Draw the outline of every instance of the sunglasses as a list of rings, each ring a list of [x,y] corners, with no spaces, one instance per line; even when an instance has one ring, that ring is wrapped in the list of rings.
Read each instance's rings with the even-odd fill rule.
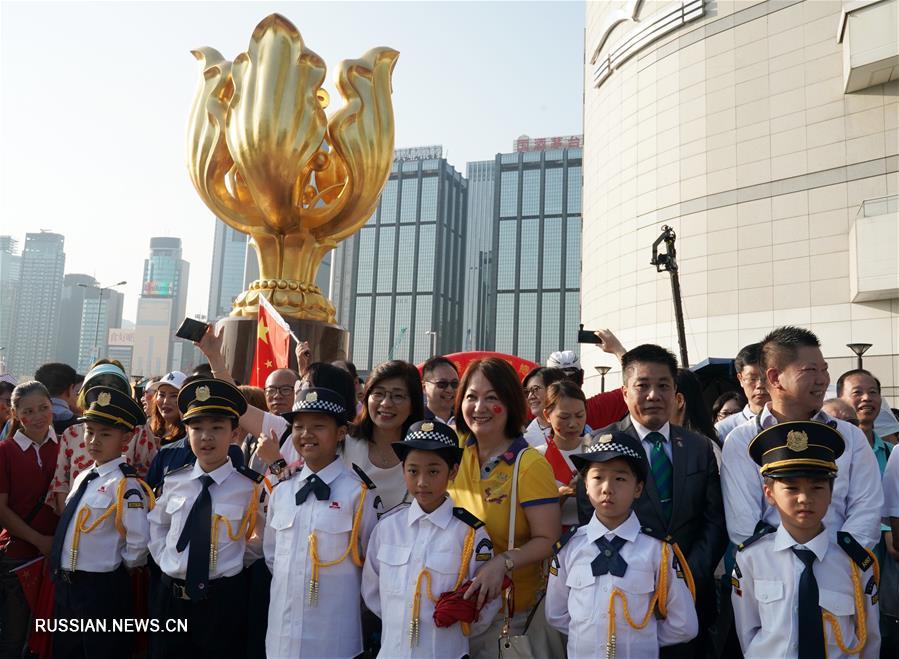
[[[453,381],[445,380],[440,380],[436,381],[426,381],[435,385],[439,389],[443,390],[449,387],[454,389],[458,389],[459,384],[459,380],[451,380]]]

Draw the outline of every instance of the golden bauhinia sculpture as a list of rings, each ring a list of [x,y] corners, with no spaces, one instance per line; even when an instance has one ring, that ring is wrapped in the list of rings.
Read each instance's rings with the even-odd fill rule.
[[[305,46],[298,29],[282,15],[271,14],[254,29],[248,50],[229,62],[213,48],[202,48],[192,52],[202,64],[202,74],[188,124],[188,162],[192,182],[209,209],[230,227],[250,235],[258,257],[260,278],[236,299],[231,316],[256,316],[259,295],[265,295],[283,316],[335,323],[335,309],[313,282],[324,254],[364,225],[376,207],[393,162],[394,136],[391,77],[399,52],[385,47],[372,48],[360,58],[339,63],[336,85],[346,104],[329,118],[324,114],[330,98],[321,87],[327,69],[323,60]]]

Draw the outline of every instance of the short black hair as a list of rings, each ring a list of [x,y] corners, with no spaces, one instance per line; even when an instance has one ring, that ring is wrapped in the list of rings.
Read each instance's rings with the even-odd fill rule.
[[[638,459],[623,455],[621,455],[611,459],[621,459],[625,461],[632,472],[638,483],[645,483],[646,481],[645,469],[641,469],[640,465],[642,464]],[[586,486],[587,473],[592,466],[599,464],[605,464],[602,462],[588,462],[583,468],[579,470],[580,477]]]
[[[663,347],[653,344],[642,344],[626,352],[621,358],[622,372],[626,382],[634,365],[638,363],[653,363],[663,365],[667,367],[671,375],[672,379],[676,384],[678,367],[677,360],[673,353]]]
[[[452,361],[443,356],[436,356],[429,359],[423,364],[422,371],[422,379],[430,375],[437,368],[442,365],[448,366],[454,370],[458,374],[458,369]]]
[[[461,464],[461,452],[450,447],[424,451],[422,452],[433,453],[446,462],[450,470],[455,466]],[[414,450],[423,450],[411,448],[403,453],[401,463],[404,465],[409,454]]]
[[[820,342],[815,334],[806,329],[793,326],[783,326],[772,331],[761,341],[761,364],[763,369],[774,368],[783,369],[797,358],[799,347],[820,347]]]
[[[207,417],[199,416],[197,417],[193,417],[182,423],[186,428],[190,428],[192,421],[198,421],[204,418],[216,418],[214,417]],[[230,420],[232,430],[236,429],[239,424],[239,420],[233,416],[226,417]],[[223,417],[217,417],[220,418],[225,418]]]
[[[209,378],[214,378],[211,365],[208,363],[201,363],[196,365],[191,373],[191,376],[201,375],[201,376]]]
[[[743,347],[736,356],[734,367],[736,372],[740,374],[745,366],[759,366],[761,361],[761,350],[762,344],[758,342]]]
[[[842,397],[845,380],[850,377],[862,375],[863,376],[867,376],[873,379],[876,384],[878,393],[881,393],[881,381],[869,371],[865,369],[854,369],[841,374],[839,377],[836,384],[836,393],[838,397]]]
[[[831,492],[833,491],[834,478],[821,473],[823,474],[819,476],[809,474],[808,476],[796,476],[799,477],[803,477],[812,479],[816,481],[827,481],[829,485]],[[773,487],[774,483],[779,480],[788,480],[788,478],[776,478],[769,476],[763,476],[763,484],[768,487]]]
[[[35,380],[42,383],[53,398],[64,393],[67,389],[83,380],[83,376],[79,376],[75,369],[69,365],[64,363],[48,363],[39,367],[35,373]]]
[[[524,389],[529,381],[536,376],[540,376],[543,382],[544,387],[548,387],[552,384],[563,380],[570,379],[563,369],[552,367],[544,367],[538,366],[528,372],[522,382]]]

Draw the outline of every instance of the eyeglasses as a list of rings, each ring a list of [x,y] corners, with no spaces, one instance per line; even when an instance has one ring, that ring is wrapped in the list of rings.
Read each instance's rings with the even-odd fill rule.
[[[272,397],[279,393],[282,396],[288,396],[294,391],[294,387],[291,385],[286,385],[282,386],[270,386],[265,388],[264,392],[266,396]]]
[[[539,395],[541,391],[545,390],[545,387],[538,385],[536,385],[531,387],[524,390],[525,395],[528,396],[535,395],[533,396]]]
[[[451,380],[453,381],[445,380],[439,380],[437,381],[425,381],[434,385],[439,389],[443,390],[449,387],[453,389],[458,389],[459,384],[459,380]]]
[[[389,392],[382,390],[374,390],[368,395],[372,400],[378,403],[383,402],[384,400],[389,398],[394,404],[403,404],[409,401],[409,396],[404,393],[394,392]]]

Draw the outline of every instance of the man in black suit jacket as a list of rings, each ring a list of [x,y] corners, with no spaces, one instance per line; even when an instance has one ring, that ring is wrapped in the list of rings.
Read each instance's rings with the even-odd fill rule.
[[[642,494],[633,507],[641,524],[651,534],[661,532],[672,537],[682,549],[695,579],[697,591],[697,609],[700,625],[699,637],[691,643],[662,649],[662,657],[704,657],[704,630],[715,621],[716,609],[714,571],[726,548],[727,538],[719,474],[716,459],[709,439],[669,423],[676,389],[677,361],[672,353],[656,345],[641,345],[627,352],[622,358],[624,384],[622,388],[629,415],[619,422],[593,432],[592,441],[613,430],[625,432],[640,440],[652,465]],[[578,487],[578,511],[581,524],[588,522],[593,511],[582,482]],[[661,497],[657,477],[663,490]]]

